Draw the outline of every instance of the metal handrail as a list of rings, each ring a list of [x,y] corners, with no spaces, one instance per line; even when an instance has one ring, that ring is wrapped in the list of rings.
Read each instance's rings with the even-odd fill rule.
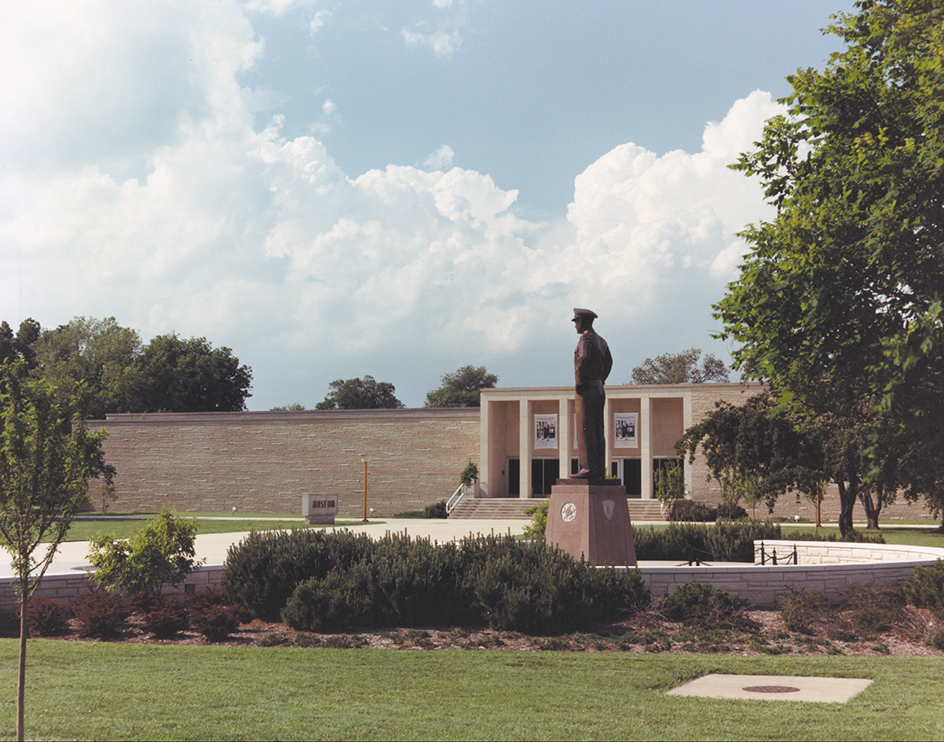
[[[464,485],[460,484],[457,489],[449,499],[446,504],[446,508],[447,514],[450,514],[458,504],[466,493],[464,490]]]

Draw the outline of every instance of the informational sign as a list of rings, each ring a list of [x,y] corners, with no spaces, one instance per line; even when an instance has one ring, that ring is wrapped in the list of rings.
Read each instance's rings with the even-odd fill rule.
[[[638,421],[639,413],[614,413],[615,448],[638,448]]]
[[[311,494],[302,496],[302,514],[306,517],[308,524],[334,524],[336,516],[338,512],[338,498],[334,495],[328,495]]]
[[[555,414],[548,415],[534,415],[535,435],[534,445],[535,449],[555,449],[558,447],[557,436],[557,421],[558,416]]]

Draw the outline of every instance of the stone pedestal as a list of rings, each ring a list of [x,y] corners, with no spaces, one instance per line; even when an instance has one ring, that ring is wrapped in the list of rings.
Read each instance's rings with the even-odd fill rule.
[[[545,541],[580,560],[581,556],[591,563],[603,566],[633,566],[637,565],[632,528],[624,487],[612,480],[559,479],[550,492]]]

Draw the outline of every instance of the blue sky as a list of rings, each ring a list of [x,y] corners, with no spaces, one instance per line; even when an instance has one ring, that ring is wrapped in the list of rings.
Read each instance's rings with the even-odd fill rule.
[[[70,3],[14,0],[0,5],[0,163],[0,317],[15,326],[28,315],[51,327],[77,316],[108,317],[139,330],[144,340],[171,331],[228,346],[255,371],[250,410],[297,402],[313,408],[333,379],[367,375],[391,382],[408,406],[419,406],[443,374],[467,364],[486,365],[506,387],[569,384],[573,306],[589,306],[600,314],[597,326],[614,350],[613,382],[625,382],[645,357],[697,347],[725,356],[730,349],[709,336],[718,328],[710,316],[745,247],[733,234],[747,223],[771,216],[755,183],[725,168],[756,139],[797,67],[822,67],[840,40],[820,34],[831,13],[851,10],[851,2],[598,2],[579,5],[559,2],[295,2],[291,0]]]

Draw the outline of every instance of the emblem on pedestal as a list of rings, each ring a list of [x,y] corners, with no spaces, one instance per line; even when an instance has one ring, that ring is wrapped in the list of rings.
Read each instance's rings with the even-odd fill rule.
[[[576,505],[572,502],[566,502],[561,509],[561,516],[563,521],[570,522],[575,519],[577,512]]]

